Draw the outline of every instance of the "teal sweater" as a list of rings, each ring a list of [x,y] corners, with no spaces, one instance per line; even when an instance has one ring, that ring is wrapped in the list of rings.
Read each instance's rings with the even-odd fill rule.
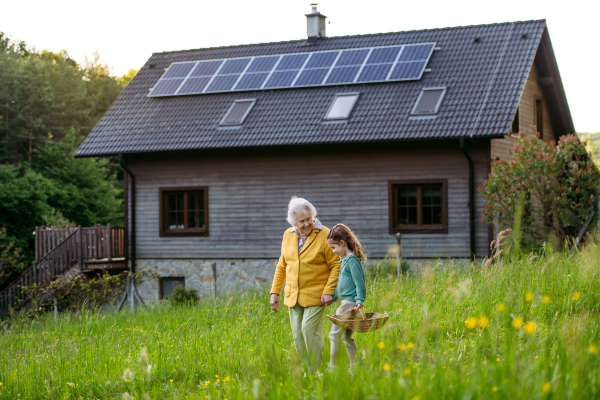
[[[341,258],[341,266],[337,286],[334,293],[334,300],[346,300],[355,302],[362,305],[365,301],[366,293],[365,277],[361,261],[355,254],[351,254]]]

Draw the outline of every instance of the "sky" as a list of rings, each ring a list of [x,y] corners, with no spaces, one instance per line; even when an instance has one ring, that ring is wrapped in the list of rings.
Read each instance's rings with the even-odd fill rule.
[[[81,63],[96,52],[112,67],[113,75],[123,75],[130,69],[140,69],[153,52],[301,39],[306,38],[306,21],[304,14],[311,12],[310,1],[290,0],[265,0],[258,2],[245,0],[193,1],[171,0],[167,1],[109,0],[98,2],[55,0],[20,0],[3,3],[0,15],[0,31],[37,49],[55,51],[66,50],[71,57]],[[575,126],[578,132],[600,132],[600,80],[597,75],[600,68],[600,27],[597,20],[600,13],[600,0],[542,0],[503,0],[499,1],[465,0],[429,0],[425,1],[377,0],[362,1],[348,0],[318,0],[318,10],[328,17],[327,36],[336,36],[412,30],[538,19],[546,19]]]

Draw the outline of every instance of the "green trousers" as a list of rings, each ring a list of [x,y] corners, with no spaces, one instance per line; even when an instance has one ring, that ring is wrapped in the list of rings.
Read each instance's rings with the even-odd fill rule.
[[[321,365],[323,346],[323,327],[325,306],[320,306],[302,307],[298,303],[293,307],[289,308],[290,321],[296,349],[300,359],[314,370]]]

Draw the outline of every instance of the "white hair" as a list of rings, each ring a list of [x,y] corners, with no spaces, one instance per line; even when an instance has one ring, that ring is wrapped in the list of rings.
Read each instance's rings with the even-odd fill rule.
[[[314,218],[317,216],[317,210],[310,202],[303,198],[292,196],[292,197],[288,205],[288,213],[287,220],[290,225],[295,226],[296,218],[298,214],[307,214]]]

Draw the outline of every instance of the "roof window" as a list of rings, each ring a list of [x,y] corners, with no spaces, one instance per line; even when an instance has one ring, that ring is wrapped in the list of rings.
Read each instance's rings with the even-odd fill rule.
[[[341,94],[337,94],[332,103],[325,117],[325,120],[340,120],[348,118],[358,98],[359,93],[343,93]]]
[[[414,107],[411,114],[414,115],[428,115],[437,113],[443,98],[445,94],[446,89],[445,87],[437,88],[425,88],[421,91]]]
[[[244,121],[248,115],[256,101],[255,99],[243,99],[234,101],[234,102],[221,122],[220,125],[241,125]]]

